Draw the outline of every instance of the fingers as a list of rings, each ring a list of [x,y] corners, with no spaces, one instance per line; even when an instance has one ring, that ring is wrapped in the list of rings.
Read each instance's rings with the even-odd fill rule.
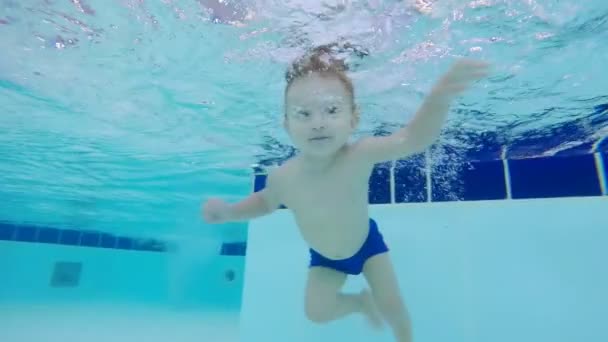
[[[447,83],[466,83],[473,82],[485,77],[489,74],[489,63],[481,61],[464,59],[455,63],[447,74],[446,79]]]
[[[490,65],[489,63],[483,61],[473,60],[464,60],[460,66],[465,71],[473,76],[482,76],[487,75],[489,71]]]
[[[483,61],[467,59],[461,59],[456,62],[445,76],[441,80],[438,87],[441,93],[446,93],[454,95],[459,94],[465,91],[475,82],[487,76],[489,73],[490,64]]]
[[[455,66],[460,68],[477,69],[485,69],[489,68],[490,64],[489,63],[484,61],[465,58],[458,60],[455,64]]]

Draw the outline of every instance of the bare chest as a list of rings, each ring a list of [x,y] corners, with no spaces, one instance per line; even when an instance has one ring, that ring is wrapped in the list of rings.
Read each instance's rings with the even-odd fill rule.
[[[285,193],[285,204],[295,216],[300,232],[309,245],[326,256],[338,259],[352,255],[361,244],[366,235],[368,188],[368,179],[360,177],[330,177],[311,179],[302,179],[297,183],[291,184]]]
[[[290,182],[283,193],[285,205],[294,211],[300,213],[304,213],[309,216],[321,216],[326,217],[337,211],[346,210],[366,203],[367,199],[368,180],[364,175],[344,174],[338,172],[332,173],[319,177],[299,177]]]
[[[351,255],[359,248],[367,233],[368,217],[367,209],[368,197],[368,185],[371,168],[348,165],[347,159],[322,172],[310,173],[303,172],[302,168],[292,167],[282,174],[280,185],[280,200],[288,207],[295,217],[298,226],[303,238],[311,247],[327,256],[339,259]]]

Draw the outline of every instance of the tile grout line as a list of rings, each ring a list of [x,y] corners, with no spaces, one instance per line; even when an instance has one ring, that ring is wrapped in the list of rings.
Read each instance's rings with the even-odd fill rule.
[[[509,162],[506,156],[507,154],[507,149],[504,145],[501,152],[501,160],[503,165],[504,177],[507,199],[512,199],[511,179],[510,175]]]
[[[607,182],[606,175],[606,171],[604,162],[603,157],[600,152],[595,152],[594,155],[596,168],[596,172],[600,186],[602,194],[604,195],[608,195]]]

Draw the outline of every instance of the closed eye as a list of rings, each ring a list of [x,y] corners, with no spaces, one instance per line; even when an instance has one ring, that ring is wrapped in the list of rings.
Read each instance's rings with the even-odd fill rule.
[[[337,113],[338,109],[336,106],[331,106],[327,108],[327,110],[330,114],[334,114]]]

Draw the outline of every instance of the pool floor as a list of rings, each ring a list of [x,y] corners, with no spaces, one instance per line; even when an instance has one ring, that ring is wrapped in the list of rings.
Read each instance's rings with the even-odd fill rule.
[[[31,306],[1,304],[0,309],[0,341],[9,342],[59,341],[64,342],[102,342],[112,341],[116,342],[142,340],[149,342],[161,342],[173,341],[178,342],[225,341],[229,342],[238,341],[238,313],[213,313],[177,311],[154,308],[126,306],[70,306],[36,304]]]

